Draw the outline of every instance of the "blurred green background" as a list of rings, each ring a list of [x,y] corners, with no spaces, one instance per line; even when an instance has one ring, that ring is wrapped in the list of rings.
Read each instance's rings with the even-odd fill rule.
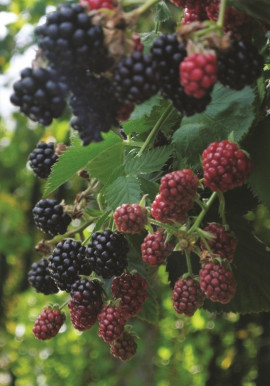
[[[33,26],[50,6],[56,6],[57,1],[22,0],[18,1],[0,0],[0,190],[0,385],[37,386],[82,386],[86,385],[107,386],[153,386],[165,386],[178,385],[185,386],[268,385],[270,377],[270,313],[247,315],[226,314],[214,315],[202,310],[196,312],[192,318],[178,315],[174,312],[165,267],[159,269],[156,290],[160,308],[160,323],[154,326],[138,319],[131,320],[138,337],[138,352],[134,359],[124,364],[110,355],[108,346],[97,335],[97,328],[81,333],[75,330],[68,319],[58,335],[50,341],[42,342],[35,339],[32,333],[33,323],[43,307],[49,302],[61,304],[64,295],[45,296],[34,292],[28,285],[27,274],[32,262],[41,259],[34,247],[41,237],[32,222],[31,210],[42,194],[42,182],[35,178],[27,166],[28,155],[39,140],[53,138],[58,142],[66,140],[69,128],[66,118],[59,120],[45,130],[17,113],[9,103],[10,88],[22,68],[30,65],[35,53]],[[255,235],[270,246],[270,214],[263,206],[259,206],[257,212],[248,213],[247,218],[253,223]],[[65,198],[68,203],[83,186],[80,177],[76,177],[57,191],[55,197]],[[140,30],[146,32],[154,28],[151,11],[140,22]]]

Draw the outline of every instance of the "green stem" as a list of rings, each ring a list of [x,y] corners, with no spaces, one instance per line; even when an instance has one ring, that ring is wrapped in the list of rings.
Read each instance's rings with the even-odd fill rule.
[[[158,226],[173,234],[177,232],[177,229],[174,227],[167,224],[165,224],[154,219],[150,218],[149,221],[150,224],[153,224]]]
[[[144,151],[148,146],[156,135],[158,131],[165,122],[173,110],[173,105],[170,104],[163,114],[162,114],[157,122],[146,139],[144,144],[141,148],[138,154],[138,156],[141,156]]]
[[[213,192],[212,194],[205,205],[205,209],[204,207],[201,212],[192,226],[188,231],[187,233],[189,234],[196,230],[200,225],[204,217],[209,209],[213,203],[217,196],[217,192]]]
[[[158,20],[155,24],[155,34],[158,34],[160,26],[160,22]]]
[[[197,232],[199,233],[200,237],[202,240],[205,246],[208,251],[208,252],[212,254],[213,252],[208,243],[207,240],[204,235],[200,228],[197,228]]]
[[[122,6],[129,6],[141,4],[145,1],[143,0],[122,0],[121,3]]]
[[[224,196],[222,192],[218,192],[219,204],[219,214],[222,220],[222,224],[225,225],[227,224],[225,213],[225,200]]]
[[[220,2],[219,15],[218,19],[217,24],[218,27],[223,28],[225,17],[226,6],[227,0],[221,0]]]
[[[192,263],[191,265],[190,253],[186,251],[185,252],[186,262],[188,270],[189,275],[192,276],[193,276]]]
[[[216,25],[208,27],[209,28],[205,28],[197,31],[192,34],[192,36],[197,37],[205,35],[217,30],[217,23]]]
[[[90,225],[92,224],[93,220],[93,218],[90,218],[92,219],[87,221],[79,227],[66,233],[62,235],[58,235],[53,238],[53,239],[46,241],[46,244],[55,244],[61,241],[66,238],[68,238],[75,235],[76,233],[80,233],[81,232],[85,229]]]
[[[59,308],[59,310],[61,310],[69,303],[70,299],[69,297]]]
[[[156,3],[160,0],[149,0],[147,1],[139,7],[133,11],[132,11],[127,14],[130,16],[134,16],[143,14],[145,12],[150,8]]]

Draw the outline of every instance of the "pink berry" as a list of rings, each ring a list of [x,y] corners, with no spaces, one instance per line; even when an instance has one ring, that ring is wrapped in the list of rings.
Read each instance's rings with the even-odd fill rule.
[[[147,223],[147,210],[143,207],[138,204],[123,204],[116,209],[114,213],[114,220],[116,227],[119,232],[128,233],[139,233],[144,230],[144,228]]]
[[[169,243],[165,243],[166,238],[166,234],[159,231],[157,231],[152,234],[148,234],[141,245],[141,249],[142,257],[143,261],[153,266],[160,266],[166,259],[170,255],[174,248],[174,243],[170,242]]]
[[[36,320],[32,331],[37,339],[42,340],[47,340],[52,338],[57,335],[66,318],[64,313],[63,313],[58,309],[53,309],[50,307],[48,308],[43,310],[39,316]]]
[[[175,283],[172,295],[173,306],[176,312],[180,314],[184,314],[188,316],[192,316],[198,308],[202,307],[205,297],[200,287],[199,282],[190,277],[185,279],[180,279]]]

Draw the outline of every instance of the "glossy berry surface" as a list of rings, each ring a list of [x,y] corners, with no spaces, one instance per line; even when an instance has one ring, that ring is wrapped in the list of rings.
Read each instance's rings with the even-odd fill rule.
[[[50,174],[52,166],[53,166],[58,159],[59,158],[54,149],[54,143],[52,142],[47,143],[43,142],[39,142],[34,150],[30,153],[29,158],[29,163],[31,168],[33,169],[34,173],[37,177],[47,179]]]
[[[119,232],[128,233],[139,233],[144,230],[144,228],[147,222],[147,210],[143,207],[138,204],[123,204],[116,209],[114,213],[114,220],[116,228]]]
[[[120,299],[120,304],[119,304],[125,313],[126,317],[132,317],[141,311],[143,305],[148,296],[147,290],[148,286],[147,282],[142,276],[137,273],[133,274],[126,273],[122,273],[122,275],[117,277],[113,279],[111,289],[112,294],[114,299]]]
[[[216,56],[212,54],[203,54],[195,53],[186,57],[181,63],[179,68],[180,72],[180,82],[184,89],[185,93],[196,98],[201,98],[208,94],[212,89],[217,80],[217,63]]]
[[[137,344],[135,340],[134,336],[125,331],[122,336],[114,341],[114,342],[110,344],[110,352],[114,357],[119,359],[123,361],[127,361],[133,358],[136,353],[137,349]]]
[[[59,309],[46,308],[48,309],[44,309],[36,320],[32,331],[37,339],[42,340],[47,340],[52,338],[57,335],[64,322],[66,318],[64,313],[61,313]]]
[[[182,203],[167,202],[160,194],[155,197],[155,199],[152,204],[151,211],[152,216],[158,221],[165,223],[171,224],[175,222],[182,223],[186,221],[188,213],[193,207],[193,200],[186,201]]]
[[[202,290],[207,298],[214,302],[219,302],[223,304],[226,304],[230,302],[234,296],[236,291],[236,282],[232,272],[225,267],[218,264],[209,263],[202,267],[199,274],[200,280],[200,286]]]
[[[64,211],[62,206],[57,200],[51,199],[41,199],[35,206],[32,211],[33,215],[34,221],[38,229],[45,233],[47,233],[52,236],[59,234],[63,234],[66,232],[67,228],[71,221],[71,217]]]
[[[233,260],[234,255],[237,245],[237,240],[230,231],[228,231],[220,224],[213,223],[205,227],[204,231],[208,232],[214,236],[214,238],[207,240],[207,242],[213,253],[219,256],[224,259],[228,260],[231,263]],[[201,239],[200,245],[202,250],[207,249],[204,243]]]
[[[174,248],[174,243],[170,242],[165,243],[166,238],[166,234],[159,231],[157,231],[152,234],[148,234],[141,245],[141,252],[142,258],[144,262],[153,266],[158,266],[162,264],[166,259],[170,255]]]
[[[87,263],[91,268],[95,272],[99,275],[106,279],[110,278],[115,275],[120,275],[127,266],[127,254],[129,250],[128,243],[124,236],[118,232],[114,232],[110,230],[106,230],[103,232],[96,232],[92,234],[92,240],[89,242],[86,253],[86,259]]]
[[[28,280],[30,284],[34,289],[35,287],[36,292],[40,292],[46,295],[57,293],[59,290],[51,276],[48,265],[49,265],[48,260],[44,258],[43,258],[38,262],[33,263],[30,270],[28,274]]]
[[[204,151],[202,155],[204,178],[204,184],[213,191],[225,192],[234,188],[242,186],[248,179],[253,169],[253,164],[249,157],[242,151],[236,143],[229,142],[228,140],[222,140],[224,141],[211,143]]]
[[[98,316],[99,328],[98,334],[105,342],[110,343],[116,339],[120,338],[124,331],[124,327],[126,323],[126,317],[124,312],[121,308],[116,306],[104,306]]]
[[[184,202],[189,201],[194,198],[199,184],[199,180],[192,170],[188,169],[182,169],[184,170],[175,171],[167,174],[161,178],[159,192],[160,194],[166,201],[183,203]]]
[[[180,314],[184,314],[188,316],[192,316],[198,308],[202,307],[205,298],[204,294],[201,289],[199,282],[190,277],[185,279],[181,278],[175,283],[172,295],[173,306],[176,312]]]

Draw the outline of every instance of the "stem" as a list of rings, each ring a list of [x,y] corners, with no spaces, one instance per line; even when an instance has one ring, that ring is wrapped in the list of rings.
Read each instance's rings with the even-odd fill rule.
[[[203,233],[199,227],[197,230],[198,234],[199,232],[200,237],[202,240],[205,246],[208,251],[208,252],[212,254],[213,252],[208,243]]]
[[[143,152],[151,142],[153,138],[154,138],[158,131],[165,122],[173,110],[173,106],[170,104],[163,114],[162,114],[157,122],[146,139],[145,143],[144,144],[141,148],[138,154],[138,156],[141,156]]]
[[[216,31],[217,29],[217,23],[216,25],[205,28],[197,31],[192,34],[192,36],[197,37],[202,36],[206,34],[213,32],[211,31]]]
[[[55,244],[63,240],[64,239],[72,236],[83,231],[86,228],[93,222],[93,218],[90,219],[92,220],[89,220],[83,224],[81,226],[62,235],[58,235],[53,238],[53,239],[46,241],[46,244]]]
[[[226,6],[227,0],[221,0],[220,2],[219,15],[218,19],[217,24],[218,27],[223,28],[225,17]]]
[[[192,276],[193,276],[192,263],[191,265],[190,253],[186,251],[185,252],[186,262],[188,270],[188,273]]]
[[[169,232],[174,234],[175,233],[177,232],[177,229],[174,227],[167,224],[165,224],[156,220],[155,220],[151,218],[150,220],[149,218],[149,223],[152,224],[156,225],[164,229]]]
[[[69,303],[70,299],[69,297],[59,308],[59,310],[61,310]]]
[[[158,34],[160,26],[160,22],[158,20],[155,24],[155,34]]]
[[[156,3],[160,0],[148,0],[142,5],[133,11],[129,12],[128,15],[131,16],[135,16],[143,14],[145,12]]]
[[[121,3],[122,6],[129,6],[141,4],[145,1],[143,0],[122,0]]]
[[[225,225],[227,224],[225,213],[225,201],[224,196],[222,192],[218,192],[219,204],[219,214],[222,220],[222,224]]]
[[[189,234],[196,230],[200,225],[204,217],[214,201],[217,196],[217,192],[213,192],[212,194],[205,205],[205,209],[204,207],[201,212],[192,226],[188,231],[187,233]]]

